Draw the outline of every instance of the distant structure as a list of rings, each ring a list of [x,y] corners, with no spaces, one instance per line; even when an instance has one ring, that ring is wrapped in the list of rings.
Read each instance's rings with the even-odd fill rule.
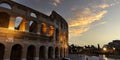
[[[35,10],[17,3],[10,0],[0,0],[0,60],[39,60],[44,59],[42,60],[47,60],[52,59],[50,60],[62,58],[67,56],[68,54],[68,25],[66,21],[58,14],[57,14],[54,10],[50,16],[48,16]]]
[[[110,53],[110,52],[115,55],[120,55],[120,47],[119,49],[120,45],[120,40],[112,40],[114,41],[107,43],[109,44],[104,45],[103,48],[107,48],[108,52]]]

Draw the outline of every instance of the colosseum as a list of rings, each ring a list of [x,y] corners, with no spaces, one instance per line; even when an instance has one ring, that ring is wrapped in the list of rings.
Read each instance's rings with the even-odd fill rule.
[[[58,60],[64,57],[68,56],[68,25],[66,21],[60,15],[54,11],[48,16],[40,12],[33,9],[20,4],[15,2],[11,0],[0,0],[0,60]]]

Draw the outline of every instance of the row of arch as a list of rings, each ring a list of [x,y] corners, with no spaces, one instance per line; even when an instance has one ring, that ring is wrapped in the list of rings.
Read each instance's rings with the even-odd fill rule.
[[[11,4],[7,2],[1,2],[0,5],[0,7],[2,7],[12,10],[13,7],[12,4]],[[38,12],[31,12],[29,15],[29,16],[34,18],[38,18]],[[67,24],[63,24],[61,21],[60,27],[64,29],[68,29],[67,28],[66,26],[63,26]],[[60,21],[55,23],[59,24],[57,25],[59,25]],[[20,9],[19,6],[18,9]],[[16,8],[17,8],[17,7],[16,6]],[[54,18],[53,19],[54,21]]]
[[[65,40],[67,40],[67,37],[66,32],[61,32],[57,27],[55,30],[54,26],[50,25],[51,26],[47,26],[47,24],[43,22],[43,23],[40,24],[40,27],[37,22],[32,20],[28,22],[26,21],[27,20],[21,17],[12,17],[16,19],[12,21],[14,21],[14,27],[13,25],[14,28],[12,29],[23,31],[25,31],[27,26],[25,25],[30,25],[28,27],[28,31],[34,33],[38,33],[39,32],[41,34],[46,35],[50,37],[53,37],[54,33],[56,33],[55,36],[56,34],[56,39],[57,41],[62,40],[60,41]],[[11,18],[10,20],[11,16],[5,12],[0,12],[0,27],[8,28],[13,26],[9,26],[10,22]],[[40,30],[37,29],[41,28],[40,29]],[[27,23],[29,24],[26,24]]]
[[[10,60],[22,60],[22,52],[23,52],[23,47],[20,44],[16,44],[12,46],[12,48],[11,48]],[[47,55],[48,55],[48,59],[54,59],[53,55],[55,55],[55,58],[65,57],[64,56],[62,56],[62,54],[64,52],[64,55],[65,55],[65,51],[63,51],[63,49],[62,48],[60,49],[57,47],[55,48],[55,52],[53,47],[50,47],[48,48],[48,52]],[[28,48],[27,47],[26,60],[35,60],[35,57],[36,57],[36,47],[33,45],[28,46]],[[41,59],[46,59],[46,51],[47,50],[45,46],[42,46],[39,48],[39,60]],[[0,43],[0,60],[4,60],[5,46],[3,44]],[[64,49],[65,50],[65,49]],[[38,52],[37,53],[38,53]],[[60,56],[59,56],[60,55]]]
[[[0,2],[0,7],[1,7],[12,10],[12,6],[8,3],[6,2],[2,2],[1,4]],[[31,14],[30,12],[30,16],[36,18],[37,18],[37,15],[36,14],[32,12]]]
[[[37,33],[38,28],[42,29],[40,31],[40,33],[44,34],[48,32],[49,36],[53,36],[54,30],[54,26],[52,26],[52,25],[47,28],[47,27],[46,23],[41,23],[41,28],[39,27],[38,26],[37,22],[32,20],[28,22],[30,23],[28,24],[29,26],[29,32]],[[13,29],[23,31],[25,31],[26,27],[26,21],[27,23],[26,19],[25,19],[21,17],[13,17],[16,19],[14,21],[16,22],[14,23],[15,25]],[[12,17],[10,15],[4,12],[0,12],[0,27],[9,28],[10,18]],[[48,29],[49,31],[50,32],[47,31]],[[10,27],[12,27],[11,25]]]

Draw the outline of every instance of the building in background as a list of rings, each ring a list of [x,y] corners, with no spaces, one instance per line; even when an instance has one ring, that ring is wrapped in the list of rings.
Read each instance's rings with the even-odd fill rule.
[[[107,51],[110,55],[111,52],[111,55],[120,55],[120,47],[119,49],[120,45],[120,40],[112,40],[114,41],[107,43],[109,44],[104,45],[103,48],[106,48],[106,53]]]
[[[68,55],[68,25],[66,21],[57,13],[54,10],[50,16],[48,16],[35,10],[17,3],[10,0],[0,0],[0,60],[30,60],[51,59],[57,59],[65,57]]]

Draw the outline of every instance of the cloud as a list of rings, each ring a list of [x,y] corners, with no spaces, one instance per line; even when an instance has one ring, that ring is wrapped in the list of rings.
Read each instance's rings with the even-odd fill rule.
[[[61,0],[53,0],[52,3],[52,5],[56,6],[61,3]]]
[[[81,13],[76,13],[75,17],[76,15],[76,17],[71,19],[70,23],[69,21],[69,26],[72,27],[79,26],[83,26],[88,25],[94,22],[95,21],[100,20],[107,12],[108,11],[104,10],[100,12],[96,13],[92,13],[89,8],[85,8],[83,12]]]
[[[70,28],[69,34],[70,32],[70,37],[81,36],[83,35],[81,34],[89,30],[89,27],[85,26],[82,26],[78,28]]]
[[[69,18],[68,21],[69,19],[68,23],[69,21],[69,26],[70,32],[69,30],[70,34],[70,38],[75,37],[83,36],[81,35],[86,32],[92,27],[94,27],[102,25],[108,23],[106,21],[102,21],[102,22],[98,20],[102,20],[102,19],[105,15],[106,14],[109,12],[105,9],[111,7],[117,4],[120,4],[120,1],[118,0],[101,0],[102,3],[92,3],[86,4],[86,7],[84,4],[84,7],[80,6],[81,7],[74,5],[76,6],[72,6],[71,8],[72,14],[73,12],[73,17]],[[94,22],[98,21],[98,23],[94,23]]]
[[[71,39],[73,37],[79,36],[82,36],[82,34],[90,29],[90,26],[88,25],[90,25],[94,22],[102,19],[107,12],[107,10],[97,11],[99,12],[95,12],[91,9],[89,8],[85,8],[80,11],[78,11],[74,13],[74,18],[73,16],[70,20],[69,18],[70,23],[69,21],[70,32],[69,30],[70,34]],[[101,22],[101,24],[102,24],[102,23]]]
[[[99,5],[97,6],[93,6],[95,7],[104,9],[108,7],[110,7],[110,5],[105,3]]]
[[[101,22],[93,26],[97,26],[96,27],[107,23],[108,22],[105,21]]]

